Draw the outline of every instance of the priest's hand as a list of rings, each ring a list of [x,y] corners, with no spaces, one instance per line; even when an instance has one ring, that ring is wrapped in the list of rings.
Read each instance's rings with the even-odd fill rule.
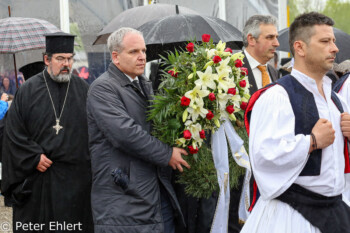
[[[182,154],[184,155],[188,155],[187,151],[181,148],[173,147],[172,157],[171,158],[168,164],[175,170],[177,169],[181,172],[183,172],[183,170],[182,165],[190,169],[190,167],[188,163],[182,158]]]
[[[41,154],[40,160],[36,168],[37,170],[41,172],[45,172],[52,164],[53,162],[49,159],[47,158],[45,154]]]
[[[341,129],[344,137],[348,137],[346,138],[350,139],[350,114],[345,112],[341,114]]]
[[[314,134],[316,141],[317,149],[322,149],[330,145],[334,142],[335,138],[335,131],[332,126],[332,123],[326,119],[324,119],[320,118],[313,127],[312,132]],[[312,137],[311,139],[311,144],[312,142]],[[309,149],[311,150],[310,152],[313,150]]]

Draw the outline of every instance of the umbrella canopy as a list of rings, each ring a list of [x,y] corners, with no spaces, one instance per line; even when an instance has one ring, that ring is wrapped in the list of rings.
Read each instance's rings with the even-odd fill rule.
[[[345,60],[350,59],[350,42],[349,44],[350,39],[350,35],[337,28],[333,28],[334,33],[336,40],[335,44],[336,44],[339,50],[339,53],[337,53],[335,61],[336,63],[340,63]],[[276,49],[282,51],[290,52],[289,43],[289,28],[282,29],[284,30],[279,31],[279,35],[278,40],[280,44],[280,46]]]
[[[107,25],[103,29],[99,34],[98,32],[97,38],[93,44],[106,44],[108,36],[113,32],[117,30],[122,27],[130,27],[136,29],[143,24],[152,20],[159,19],[166,16],[178,14],[198,14],[198,13],[188,8],[175,5],[167,4],[152,4],[150,5],[142,6],[129,9],[123,12],[117,16]]]
[[[243,45],[242,40],[242,33],[232,25],[218,18],[207,16],[187,14],[183,15],[177,15],[169,16],[159,19],[153,20],[144,24],[137,29],[143,33],[147,49],[147,60],[151,60],[156,58],[167,50],[171,50],[175,47],[183,46],[185,42],[192,40],[201,41],[203,34],[209,34],[215,43],[218,43],[220,40],[227,43],[227,46],[233,49],[241,49]]]
[[[52,33],[60,31],[57,27],[50,23],[44,20],[33,18],[11,17],[8,18],[0,19],[0,53],[16,53],[21,51],[32,50],[36,49],[45,48],[45,39],[44,34]]]

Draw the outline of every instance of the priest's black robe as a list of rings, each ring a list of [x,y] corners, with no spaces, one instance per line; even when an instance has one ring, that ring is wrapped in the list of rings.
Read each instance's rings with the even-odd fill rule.
[[[27,232],[32,223],[32,232],[82,232],[86,233],[93,232],[93,227],[90,200],[91,178],[91,169],[88,145],[88,137],[86,113],[86,101],[88,86],[85,81],[75,76],[72,76],[66,102],[63,108],[68,83],[58,83],[53,81],[45,70],[45,75],[58,117],[63,109],[59,124],[63,127],[56,136],[56,131],[53,127],[56,123],[54,111],[42,73],[35,75],[20,87],[8,112],[4,135],[3,148],[3,175],[2,192],[13,199],[13,232]],[[40,154],[44,154],[54,163],[44,172],[39,172],[36,168],[40,160]],[[34,224],[37,224],[37,230],[34,229]]]

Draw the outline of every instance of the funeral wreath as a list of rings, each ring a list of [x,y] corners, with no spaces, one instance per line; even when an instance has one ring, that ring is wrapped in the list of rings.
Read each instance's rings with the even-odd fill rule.
[[[233,54],[231,48],[226,48],[226,44],[222,42],[215,44],[208,34],[203,34],[201,43],[195,42],[188,43],[185,50],[169,52],[167,58],[162,57],[164,70],[162,81],[152,103],[152,107],[149,113],[149,118],[154,124],[154,135],[165,143],[187,149],[189,155],[184,157],[191,167],[179,175],[178,182],[184,184],[186,193],[198,198],[207,198],[214,192],[219,191],[216,171],[211,153],[210,142],[210,137],[226,119],[232,122],[237,133],[243,140],[246,146],[248,138],[243,127],[243,115],[249,99],[249,85],[246,68],[242,67],[244,55],[240,52]],[[237,165],[231,155],[229,175],[231,188],[237,185],[238,177],[244,173],[244,169]]]

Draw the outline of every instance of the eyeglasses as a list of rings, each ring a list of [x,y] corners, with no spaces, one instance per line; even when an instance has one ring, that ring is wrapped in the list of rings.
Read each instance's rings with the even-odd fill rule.
[[[72,57],[65,58],[67,57],[57,56],[59,57],[54,57],[54,58],[57,62],[61,64],[65,64],[67,61],[69,64],[73,63],[74,59],[73,55]]]

